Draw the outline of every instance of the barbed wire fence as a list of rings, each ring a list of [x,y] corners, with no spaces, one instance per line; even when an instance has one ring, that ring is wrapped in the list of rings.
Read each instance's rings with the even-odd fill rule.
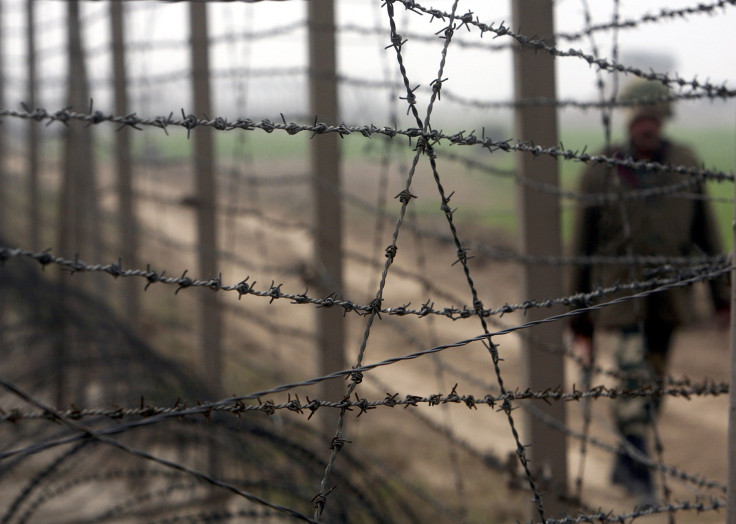
[[[581,257],[516,249],[492,218],[514,216],[513,187],[537,191],[569,207],[652,199],[704,199],[732,210],[733,164],[668,165],[599,153],[589,143],[574,146],[515,139],[506,123],[512,110],[599,111],[609,145],[613,111],[634,104],[730,104],[736,93],[730,85],[625,63],[618,50],[616,34],[732,12],[736,2],[723,0],[623,17],[616,0],[609,21],[595,22],[588,5],[584,28],[545,36],[525,32],[456,0],[437,7],[413,0],[356,3],[347,23],[319,21],[263,1],[253,5],[188,2],[69,2],[39,12],[37,3],[3,0],[0,7],[7,20],[26,18],[25,33],[2,23],[0,181],[0,344],[4,349],[0,419],[4,443],[0,456],[3,522],[42,521],[63,516],[74,521],[108,522],[121,518],[159,522],[299,519],[310,522],[627,522],[652,515],[689,522],[718,521],[727,502],[723,468],[701,469],[667,447],[692,437],[686,434],[723,431],[697,419],[684,429],[663,419],[657,426],[655,457],[644,456],[617,433],[605,416],[607,403],[614,398],[664,397],[718,411],[729,391],[727,375],[690,378],[668,374],[661,383],[628,390],[614,386],[621,374],[604,355],[588,364],[563,343],[539,334],[538,326],[561,326],[574,316],[679,288],[690,287],[732,273],[732,259],[726,255]],[[463,82],[488,82],[478,60],[520,49],[592,66],[600,89],[598,100],[551,97],[488,99]],[[588,163],[678,174],[679,183],[627,192],[580,194],[567,174],[562,185],[544,182],[511,165],[513,156],[548,158],[575,172]],[[593,263],[648,269],[645,276],[589,292],[548,296],[519,296],[519,267],[569,268]],[[644,508],[607,485],[607,459],[622,451],[657,474],[663,498]],[[521,359],[530,346],[564,363],[568,377],[537,390],[525,380]],[[561,479],[545,468],[545,444],[530,440],[529,420],[543,425],[561,440],[577,466]],[[310,33],[332,35],[353,59],[333,72],[317,57],[304,64],[304,41]],[[621,101],[617,96],[618,74],[658,81],[671,89],[667,97]],[[342,183],[307,168],[310,147],[340,142]],[[340,101],[344,116],[329,118],[307,106],[307,81]],[[204,78],[213,87],[209,100],[189,101],[190,85]],[[195,45],[205,46],[211,63],[182,65]],[[593,39],[613,35],[610,59]],[[320,200],[340,212],[320,223]],[[565,404],[563,420],[539,408]],[[185,14],[188,7],[201,25],[190,33]],[[692,189],[706,184],[720,189],[701,195]],[[195,152],[189,142],[212,140]],[[712,450],[720,463],[726,449]]]

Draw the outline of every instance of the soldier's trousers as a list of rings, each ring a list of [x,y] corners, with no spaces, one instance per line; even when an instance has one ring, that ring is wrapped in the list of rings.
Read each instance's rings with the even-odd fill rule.
[[[670,344],[675,326],[656,322],[648,321],[640,325],[628,326],[621,329],[615,353],[615,358],[621,377],[618,385],[618,389],[640,389],[647,386],[656,387],[662,386]],[[661,396],[639,396],[634,398],[620,397],[613,400],[613,414],[615,422],[621,434],[646,439],[647,429],[660,411],[661,403]]]

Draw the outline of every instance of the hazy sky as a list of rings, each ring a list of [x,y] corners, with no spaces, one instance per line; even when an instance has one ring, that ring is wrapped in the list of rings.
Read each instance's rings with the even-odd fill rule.
[[[252,73],[222,76],[214,82],[217,110],[231,116],[233,111],[256,116],[305,112],[304,75],[297,70],[306,66],[306,30],[286,30],[283,36],[215,45],[212,51],[213,69],[223,72],[250,67]],[[619,31],[616,42],[620,63],[663,71],[667,63],[685,79],[698,78],[736,88],[736,62],[731,55],[736,47],[736,7],[730,6],[712,15],[696,14],[679,19],[667,19]],[[188,104],[188,89],[184,81],[172,81],[172,74],[187,72],[188,5],[184,2],[173,4],[140,1],[127,3],[129,41],[176,44],[163,49],[132,50],[129,54],[131,76],[147,83],[137,83],[132,95],[141,114],[163,114]],[[397,80],[397,70],[394,50],[383,48],[389,44],[388,19],[380,0],[341,0],[337,2],[340,31],[338,52],[340,71],[351,78],[367,81]],[[455,45],[450,48],[445,72],[447,92],[478,100],[509,100],[512,94],[511,52],[470,49]],[[212,36],[230,32],[264,32],[274,28],[287,28],[306,17],[306,2],[299,0],[285,2],[213,3],[209,8]],[[36,1],[44,87],[42,99],[50,106],[60,103],[58,90],[65,65],[62,51],[64,3],[53,0]],[[90,50],[90,70],[96,102],[108,104],[109,55],[106,50],[108,39],[107,2],[82,2],[86,23],[85,39]],[[6,50],[6,75],[17,92],[11,93],[9,105],[21,96],[24,76],[23,4],[20,0],[1,0],[4,10],[3,27],[8,38]],[[578,58],[558,58],[557,65],[559,97],[595,100],[595,69]],[[425,87],[436,77],[442,41],[427,43],[410,38],[403,51],[411,83]],[[348,116],[383,123],[389,92],[349,85],[342,89],[341,102]],[[505,23],[515,29],[508,0],[460,0],[458,13],[473,11],[484,23]],[[620,19],[637,19],[665,8],[673,10],[708,2],[703,0],[620,1]],[[579,31],[585,26],[583,0],[561,0],[555,3],[555,23],[557,32]],[[402,34],[430,36],[442,28],[442,22],[407,12],[397,4],[397,23]],[[609,0],[588,0],[594,24],[610,21],[614,2]],[[615,34],[604,30],[594,35],[601,56],[611,58]],[[456,32],[456,38],[469,42],[508,43],[508,38],[479,37],[478,30]],[[560,49],[575,48],[591,53],[590,39],[557,42]],[[422,5],[449,11],[453,2],[446,0],[420,0]],[[478,110],[458,108],[443,100],[446,111],[457,112],[460,117],[472,117]],[[735,119],[733,101],[719,106],[718,114]],[[375,35],[350,30],[349,26],[375,30]],[[603,74],[608,85],[612,84],[612,75]],[[426,106],[427,94],[419,96]],[[635,61],[645,53],[645,62]]]

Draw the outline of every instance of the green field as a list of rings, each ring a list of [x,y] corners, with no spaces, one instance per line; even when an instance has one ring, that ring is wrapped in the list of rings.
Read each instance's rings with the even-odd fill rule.
[[[295,159],[308,156],[310,135],[307,131],[291,136],[281,130],[268,133],[260,130],[246,131],[215,132],[217,156],[222,160],[272,161],[278,159]],[[667,130],[667,135],[693,147],[706,168],[733,173],[735,164],[736,132],[732,127],[724,129],[672,127]],[[495,227],[511,235],[516,231],[514,184],[511,180],[480,173],[476,170],[468,170],[465,175],[473,179],[485,179],[489,191],[501,205],[489,205],[488,209],[461,210],[457,219],[479,221],[484,225]],[[168,137],[157,130],[148,130],[137,134],[135,142],[136,154],[154,153],[157,160],[166,161],[184,160],[191,153],[192,141],[186,139],[186,130],[170,129]],[[343,162],[347,171],[351,162],[376,162],[383,153],[386,137],[379,136],[369,139],[356,134],[347,136],[341,141]],[[568,149],[581,150],[587,145],[587,152],[596,152],[603,146],[604,138],[600,128],[584,129],[570,127],[561,129],[561,143]],[[725,248],[729,249],[732,245],[733,204],[729,202],[715,202],[713,206],[718,219]],[[560,179],[563,189],[575,190],[584,165],[575,161],[560,161]],[[513,168],[513,154],[498,152],[491,155],[479,152],[476,158],[502,168]],[[567,200],[562,203],[563,242],[569,241],[570,236],[573,204]],[[732,199],[734,184],[710,182],[707,191],[715,197]],[[396,137],[393,158],[409,159],[412,152],[405,137]],[[436,206],[417,202],[416,210],[421,213],[436,212]],[[111,151],[103,142],[98,150],[104,157]],[[453,148],[454,152],[472,153],[476,149],[466,148]]]
[[[736,132],[733,128],[725,129],[700,129],[672,128],[665,133],[673,139],[690,146],[697,154],[705,168],[732,173],[736,162]],[[511,180],[492,177],[488,177],[498,201],[507,202],[506,206],[500,208],[496,206],[485,213],[474,213],[474,219],[480,220],[485,224],[497,227],[512,235],[516,233],[515,202],[515,185]],[[587,145],[587,152],[594,153],[603,148],[604,140],[602,132],[598,129],[562,129],[561,140],[566,149],[581,150]],[[713,208],[719,223],[724,249],[730,250],[733,243],[732,223],[733,219],[733,202],[713,202]],[[575,190],[584,167],[582,163],[574,161],[560,161],[560,183],[564,189]],[[574,203],[563,199],[562,206],[562,226],[563,242],[568,243],[571,237]],[[714,197],[732,200],[734,193],[733,183],[727,182],[709,182],[707,189],[709,194]],[[498,153],[487,157],[488,162],[493,160],[495,166],[502,168],[513,168],[514,163],[513,156]],[[614,136],[614,141],[621,139]],[[477,173],[468,176],[478,176]]]

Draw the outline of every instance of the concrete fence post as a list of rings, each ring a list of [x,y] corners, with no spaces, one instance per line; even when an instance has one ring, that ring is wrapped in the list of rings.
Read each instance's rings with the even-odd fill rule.
[[[548,492],[543,498],[546,516],[553,517],[567,515],[567,509],[557,496],[567,494],[567,457],[565,436],[527,413],[526,424],[526,440],[531,446],[528,451],[532,468],[541,490]],[[521,253],[529,255],[561,256],[559,200],[557,196],[524,186],[518,192],[518,218]],[[538,97],[555,99],[555,63],[553,55],[518,46],[514,50],[514,90],[516,100]],[[525,385],[537,391],[564,385],[564,363],[562,355],[548,353],[539,348],[529,339],[524,344]],[[515,112],[515,136],[517,140],[549,145],[557,145],[557,115],[555,106],[518,107]],[[548,41],[554,33],[552,0],[512,0],[512,15],[514,26],[521,27],[526,35],[535,35]],[[525,265],[521,296],[539,298],[563,296],[561,271],[558,266],[541,266]],[[558,163],[556,159],[517,152],[517,170],[524,178],[558,186]],[[529,336],[548,344],[561,345],[563,340],[561,322],[544,324],[529,330]],[[543,404],[538,407],[564,424],[565,418],[565,403]],[[558,312],[550,309],[531,309],[524,320],[536,320]]]

